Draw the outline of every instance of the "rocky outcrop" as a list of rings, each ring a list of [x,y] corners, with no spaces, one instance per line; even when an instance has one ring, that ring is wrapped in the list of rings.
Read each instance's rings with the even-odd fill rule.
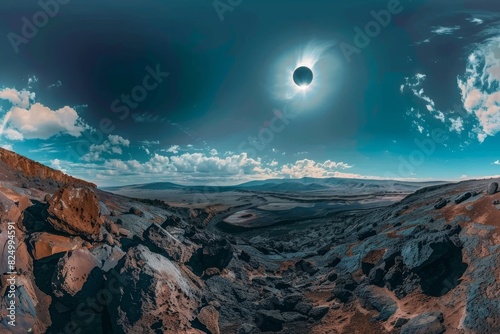
[[[79,235],[90,239],[99,240],[103,237],[99,235],[101,226],[104,221],[100,214],[100,209],[99,202],[93,190],[87,187],[83,187],[79,188],[71,186],[67,186],[59,189],[49,201],[48,215],[49,214],[48,220],[53,227],[57,230],[72,235]]]
[[[161,333],[189,333],[190,323],[196,317],[195,312],[198,306],[199,290],[183,272],[179,266],[163,256],[153,253],[144,246],[140,245],[130,249],[116,268],[121,278],[119,288],[109,287],[111,291],[116,292],[108,308],[115,333],[148,333],[153,329]]]
[[[0,163],[4,164],[11,170],[17,171],[27,178],[39,178],[43,180],[48,180],[65,185],[78,185],[92,188],[96,188],[95,184],[82,180],[73,177],[53,169],[27,158],[10,151],[0,148]]]

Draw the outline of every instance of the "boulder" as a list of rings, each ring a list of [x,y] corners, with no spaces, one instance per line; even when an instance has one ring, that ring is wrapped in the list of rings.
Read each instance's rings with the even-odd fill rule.
[[[210,334],[220,334],[219,326],[218,321],[219,323],[219,314],[215,307],[210,305],[203,308],[198,315],[197,318],[200,323],[203,324]]]
[[[144,216],[144,212],[138,208],[136,207],[131,207],[129,211],[129,214],[131,214],[142,217]]]
[[[330,268],[334,268],[335,267],[341,262],[341,258],[337,255],[332,255],[328,262],[326,266]]]
[[[179,262],[183,260],[185,261],[189,260],[184,258],[185,247],[180,241],[175,238],[168,232],[156,223],[154,223],[144,232],[144,237],[146,240],[163,254],[164,254],[170,259]]]
[[[296,271],[308,273],[311,276],[315,275],[319,270],[314,264],[309,261],[306,261],[302,259],[295,263],[295,267]]]
[[[58,253],[70,251],[78,249],[83,248],[83,240],[77,237],[73,238],[51,234],[44,232],[39,233],[34,233],[30,235],[29,242],[32,254],[35,260],[45,258]]]
[[[440,199],[434,206],[434,209],[438,210],[443,208],[447,205],[448,201],[444,199]]]
[[[413,318],[401,327],[401,334],[441,334],[445,332],[445,328],[442,323],[443,321],[443,316],[441,313],[434,312],[430,313],[424,313]]]
[[[472,193],[470,192],[466,192],[456,197],[454,201],[456,203],[454,204],[459,204],[463,202],[472,197]]]
[[[21,216],[21,211],[12,199],[10,198],[5,194],[1,192],[0,193],[0,221],[11,222],[17,222]]]
[[[416,271],[421,268],[429,265],[440,258],[444,256],[454,248],[455,246],[449,238],[445,236],[431,237],[423,236],[425,237],[419,239],[410,241],[405,244],[402,249],[402,256],[404,264],[409,268]]]
[[[78,301],[82,301],[91,296],[95,296],[103,287],[104,279],[103,273],[100,268],[101,262],[86,248],[73,251],[68,253],[58,261],[52,280],[52,287],[54,295],[60,298],[64,298],[68,299],[73,298]]]
[[[219,269],[224,269],[228,265],[232,258],[233,254],[232,248],[229,242],[223,238],[219,240],[213,241],[207,245],[203,247],[201,255],[201,261],[205,269],[211,267],[215,267]]]
[[[284,319],[279,311],[275,310],[259,310],[257,314],[256,321],[255,321],[258,328],[263,332],[277,332],[283,330],[283,323],[285,323],[285,319]]]
[[[319,320],[323,318],[328,312],[329,311],[329,307],[327,306],[319,306],[311,309],[308,315],[311,318],[315,320]]]
[[[114,333],[150,333],[152,328],[161,333],[186,333],[191,326],[191,322],[196,316],[195,311],[198,307],[197,301],[200,297],[200,291],[186,275],[180,267],[162,255],[151,252],[147,247],[139,245],[129,249],[125,256],[115,269],[119,278],[118,282],[110,280],[108,282],[108,290],[115,294],[107,307]]]
[[[118,236],[120,235],[119,230],[119,226],[113,222],[108,220],[105,220],[104,224],[107,231],[113,235],[114,236]]]
[[[103,223],[103,219],[100,215],[100,209],[98,200],[93,190],[87,187],[77,188],[70,186],[65,186],[55,193],[49,202],[48,215],[49,213],[48,221],[56,230],[73,235],[78,235],[95,240],[100,240],[102,236],[99,236],[100,228]]]
[[[372,286],[365,285],[356,290],[356,294],[359,298],[363,307],[368,310],[376,310],[379,314],[376,320],[384,321],[388,320],[398,310],[398,306],[396,301],[390,297],[390,295],[384,289]]]
[[[369,227],[367,228],[360,230],[357,235],[358,240],[362,241],[372,236],[376,236],[376,232],[373,228]]]
[[[491,195],[496,193],[498,189],[498,185],[499,186],[497,182],[493,182],[489,184],[487,190],[487,194]]]

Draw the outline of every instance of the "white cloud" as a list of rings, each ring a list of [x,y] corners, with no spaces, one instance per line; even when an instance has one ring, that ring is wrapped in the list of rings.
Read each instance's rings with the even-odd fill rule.
[[[438,35],[450,35],[454,33],[456,31],[460,29],[460,26],[453,26],[449,27],[440,26],[436,27],[433,27],[432,31],[431,32]]]
[[[351,177],[362,178],[363,176],[352,173],[343,173],[341,170],[353,167],[345,162],[336,162],[329,160],[322,162],[317,162],[307,159],[299,160],[294,163],[281,165],[275,160],[268,163],[263,162],[260,158],[256,159],[251,158],[245,153],[219,156],[208,153],[185,153],[168,156],[153,153],[147,161],[112,159],[102,159],[99,149],[95,148],[92,153],[96,156],[88,159],[94,171],[92,178],[96,177],[101,180],[108,179],[115,183],[126,182],[125,179],[129,178],[131,183],[140,178],[146,182],[151,182],[161,179],[166,179],[181,183],[212,183],[216,180],[220,180],[221,184],[226,184],[230,182],[236,183],[256,179],[281,178],[299,178],[307,176],[314,177]],[[71,168],[79,170],[83,173],[87,172],[83,164]],[[98,165],[94,161],[102,161]],[[100,160],[94,159],[98,156]]]
[[[466,20],[472,23],[474,23],[478,25],[482,24],[483,23],[485,22],[481,19],[473,17],[469,18],[466,19]]]
[[[434,118],[444,123],[446,119],[444,113],[436,109],[435,101],[427,95],[426,96],[424,89],[420,86],[422,86],[427,77],[425,74],[417,73],[413,78],[405,77],[405,83],[400,87],[400,91],[404,92],[407,87],[413,95],[424,103],[427,110]],[[420,119],[422,116],[418,111],[415,116]],[[410,108],[411,113],[409,114],[414,114],[415,110],[414,108]]]
[[[463,104],[466,111],[475,117],[479,125],[477,133],[477,138],[479,142],[483,142],[488,136],[493,136],[500,131],[500,91],[498,91],[500,84],[500,38],[497,37],[489,40],[484,44],[478,47],[468,58],[468,62],[465,74],[457,79],[459,89],[460,89]]]
[[[462,118],[459,117],[455,119],[450,119],[451,122],[450,131],[454,131],[458,133],[459,135],[464,129],[464,127]]]
[[[14,106],[22,108],[28,108],[31,102],[35,99],[36,95],[35,93],[25,90],[19,91],[15,89],[9,88],[5,88],[0,91],[0,98],[9,101]]]
[[[21,133],[16,130],[10,128],[3,130],[3,133],[7,139],[17,141],[21,141],[25,138],[24,137]]]
[[[311,177],[319,178],[328,177],[335,177],[343,173],[338,172],[337,169],[342,169],[351,168],[351,166],[342,162],[337,163],[332,161],[328,160],[323,163],[316,162],[309,159],[297,160],[294,164],[286,164],[281,168],[280,173],[282,176],[294,178]]]
[[[54,169],[62,171],[62,172],[66,172],[66,171],[61,165],[61,161],[59,159],[55,159],[50,161],[51,162],[50,167]]]
[[[167,149],[167,152],[177,154],[179,151],[180,146],[178,145],[172,145],[171,147]]]
[[[152,123],[160,121],[160,122],[164,120],[165,119],[160,119],[160,118],[157,114],[156,116],[152,114],[144,112],[140,114],[136,114],[138,113],[132,115],[133,120],[138,123]]]
[[[499,165],[500,165],[500,160],[497,160],[492,163],[492,164]]]
[[[129,140],[117,135],[109,135],[107,140],[105,140],[102,144],[98,145],[94,144],[90,146],[88,153],[81,157],[82,160],[89,162],[102,161],[105,159],[101,156],[105,153],[112,155],[115,154],[120,156],[123,152],[122,147],[127,147],[131,144]]]
[[[143,140],[143,141],[138,142],[147,147],[155,145],[159,145],[161,143],[158,140],[154,141]],[[188,146],[189,148],[189,145]]]
[[[25,89],[19,91],[14,88],[4,88],[0,90],[0,100],[7,100],[11,105],[9,109],[3,116],[2,125],[0,128],[0,135],[5,135],[7,139],[13,140],[36,139],[40,139],[45,140],[55,136],[66,134],[77,138],[81,136],[82,132],[90,128],[79,116],[75,109],[67,106],[54,110],[43,105],[35,102],[36,94]],[[33,76],[27,81],[30,85],[37,82],[37,78]]]
[[[113,145],[122,146],[128,147],[130,145],[130,141],[128,139],[124,139],[124,138],[118,135],[109,135],[108,138],[109,142]]]

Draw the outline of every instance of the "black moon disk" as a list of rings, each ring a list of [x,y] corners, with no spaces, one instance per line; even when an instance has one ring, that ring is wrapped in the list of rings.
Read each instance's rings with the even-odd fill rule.
[[[313,78],[313,72],[309,68],[305,66],[301,66],[296,69],[293,74],[293,79],[296,85],[300,87],[307,87],[312,82]]]

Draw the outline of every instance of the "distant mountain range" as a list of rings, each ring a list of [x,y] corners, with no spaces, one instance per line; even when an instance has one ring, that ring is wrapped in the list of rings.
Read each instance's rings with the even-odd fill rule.
[[[113,192],[125,190],[170,190],[201,191],[210,192],[210,188],[217,188],[217,191],[232,191],[236,190],[257,191],[282,192],[313,191],[339,191],[358,194],[365,193],[390,192],[412,192],[424,187],[441,184],[450,183],[443,181],[413,182],[388,180],[351,179],[339,178],[316,178],[306,177],[299,179],[273,179],[252,181],[237,185],[216,187],[194,186],[181,185],[169,182],[162,182],[111,187],[104,187],[101,189]]]

